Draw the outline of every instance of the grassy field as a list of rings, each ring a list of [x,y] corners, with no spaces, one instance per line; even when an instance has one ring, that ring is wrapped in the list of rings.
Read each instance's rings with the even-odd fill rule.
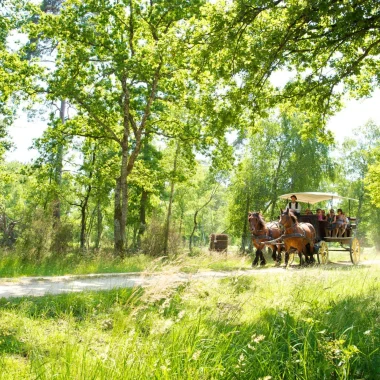
[[[180,271],[191,273],[201,270],[226,270],[249,269],[252,263],[252,258],[248,255],[239,255],[237,247],[230,247],[228,254],[220,253],[211,253],[206,249],[198,249],[196,255],[190,256],[186,253],[170,258],[166,257],[154,258],[144,255],[135,255],[122,259],[115,257],[111,252],[104,252],[94,255],[85,255],[77,253],[71,253],[61,256],[46,256],[39,260],[26,260],[11,251],[0,252],[0,278],[8,277],[8,278],[24,276],[58,276],[71,274],[75,275],[99,273],[153,272],[168,271]],[[373,249],[365,248],[361,256],[361,260],[380,260],[380,253]],[[349,252],[330,252],[331,261],[350,261]],[[268,267],[273,266],[273,261],[269,253],[266,256]],[[298,262],[297,256],[294,263]]]
[[[379,265],[346,265],[285,270],[275,273],[263,270],[252,276],[243,275],[221,280],[212,279],[192,281],[173,287],[138,288],[96,293],[92,292],[35,298],[0,299],[0,379],[247,379],[380,379],[380,276]],[[155,268],[166,266],[193,271],[203,268],[223,269],[227,258],[198,257],[199,268],[193,258],[179,258],[167,264],[157,264]],[[250,261],[236,258],[227,267],[249,266]],[[367,260],[378,257],[374,251],[367,251]]]
[[[207,249],[197,251],[197,255],[191,256],[187,254],[182,254],[175,257],[166,257],[154,258],[144,255],[135,255],[121,259],[109,253],[105,252],[95,255],[84,255],[71,253],[60,257],[54,256],[47,256],[37,261],[33,260],[26,260],[19,257],[13,252],[0,252],[0,277],[41,276],[57,276],[71,274],[75,275],[97,273],[112,273],[141,272],[145,271],[152,272],[157,272],[165,270],[181,270],[185,272],[193,272],[200,269],[221,270],[231,270],[250,267],[252,260],[247,254],[243,256],[232,250],[227,254],[210,253]],[[268,262],[273,263],[268,254]]]

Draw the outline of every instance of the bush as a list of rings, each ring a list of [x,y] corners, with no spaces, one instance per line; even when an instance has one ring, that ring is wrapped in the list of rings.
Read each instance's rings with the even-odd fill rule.
[[[62,223],[55,229],[52,238],[51,246],[51,250],[53,253],[61,255],[67,253],[68,249],[71,248],[71,244],[73,239],[73,226],[68,223]]]
[[[152,221],[146,230],[143,238],[141,242],[141,248],[144,254],[156,257],[162,255],[164,250],[164,245],[165,233],[164,226],[157,221],[153,219]]]
[[[64,254],[68,251],[73,239],[73,225],[64,222],[53,229],[53,222],[52,217],[46,215],[46,211],[38,209],[25,220],[24,220],[20,229],[20,234],[16,244],[16,248],[22,259],[36,261],[40,260],[45,256],[51,253],[58,254]]]
[[[40,260],[44,255],[48,253],[51,245],[52,224],[51,219],[47,217],[42,210],[38,210],[24,222],[20,234],[16,244],[16,248],[22,259],[29,260]]]
[[[141,244],[141,248],[143,253],[151,256],[156,257],[163,255],[164,251],[165,241],[165,226],[157,221],[153,220],[150,224],[146,230],[143,238]],[[169,233],[167,254],[170,256],[174,256],[177,255],[181,248],[181,238],[178,233],[171,230]]]

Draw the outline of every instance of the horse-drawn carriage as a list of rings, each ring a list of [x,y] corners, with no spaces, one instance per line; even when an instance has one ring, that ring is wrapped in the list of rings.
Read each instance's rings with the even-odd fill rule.
[[[262,251],[265,246],[269,246],[272,251],[272,258],[279,264],[281,261],[281,252],[285,252],[285,264],[290,265],[293,261],[295,252],[300,255],[300,265],[302,262],[302,255],[304,255],[307,263],[313,263],[315,253],[319,264],[327,264],[329,260],[329,251],[345,251],[349,252],[351,261],[354,265],[358,265],[360,258],[360,246],[359,241],[356,237],[356,218],[350,215],[350,204],[353,199],[348,198],[328,193],[306,192],[301,193],[285,194],[280,196],[281,199],[289,200],[293,194],[297,197],[297,202],[306,203],[310,206],[323,201],[331,201],[331,205],[334,200],[348,200],[349,204],[349,214],[346,218],[348,223],[345,225],[344,232],[334,234],[328,221],[315,214],[309,213],[301,213],[297,217],[288,207],[285,211],[281,211],[280,221],[276,222],[265,223],[262,217],[259,213],[250,213],[248,217],[251,230],[253,243],[256,248],[256,257],[252,265],[257,265],[258,263],[265,264],[265,260]]]

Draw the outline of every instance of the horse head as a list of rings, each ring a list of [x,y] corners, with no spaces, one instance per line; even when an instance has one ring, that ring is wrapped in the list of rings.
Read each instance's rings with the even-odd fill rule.
[[[249,212],[248,215],[248,220],[250,225],[250,229],[251,231],[255,231],[260,230],[265,228],[265,222],[262,216],[259,212]]]
[[[298,222],[297,218],[291,210],[287,209],[284,212],[281,208],[280,210],[281,212],[280,219],[279,223],[286,228],[288,228],[295,224],[298,224]]]

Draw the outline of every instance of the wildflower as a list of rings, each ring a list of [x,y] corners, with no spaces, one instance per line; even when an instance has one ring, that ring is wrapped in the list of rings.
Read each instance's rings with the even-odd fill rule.
[[[371,330],[368,330],[363,333],[365,335],[371,335]]]
[[[101,324],[101,328],[104,330],[109,330],[113,328],[113,320],[111,319],[105,319],[107,320],[103,320]]]
[[[256,343],[258,343],[264,340],[265,338],[265,336],[264,335],[260,335],[258,336],[257,336],[252,340]]]
[[[256,349],[255,347],[250,345],[249,343],[247,346],[247,347],[253,351],[257,350]]]
[[[192,356],[192,360],[196,361],[198,360],[201,353],[201,350],[197,350],[197,352],[196,350]]]
[[[237,363],[236,368],[238,368],[238,369],[245,366],[246,365],[245,360],[246,359],[243,353],[242,353],[239,358],[238,361],[238,365]]]
[[[176,321],[178,322],[179,321],[184,317],[185,313],[185,311],[183,310],[178,313]]]
[[[302,320],[305,322],[309,324],[313,324],[315,322],[312,318],[308,317],[310,318],[303,318]]]

